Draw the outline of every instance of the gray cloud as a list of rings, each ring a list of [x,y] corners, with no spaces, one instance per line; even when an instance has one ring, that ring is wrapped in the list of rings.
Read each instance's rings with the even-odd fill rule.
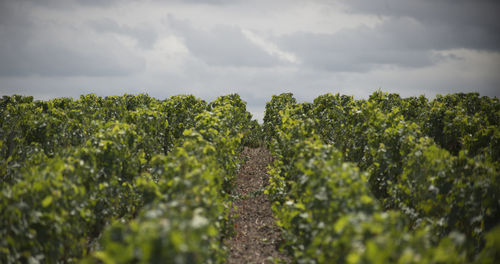
[[[46,20],[37,19],[30,13],[29,4],[10,4],[3,3],[2,7],[6,8],[3,12],[11,14],[1,22],[0,33],[0,76],[24,76],[31,75],[54,76],[117,76],[130,75],[143,69],[145,65],[144,60],[131,52],[129,48],[125,47],[115,40],[108,38],[101,38],[93,34],[84,28],[74,25],[67,25]]]
[[[78,6],[110,7],[115,5],[130,2],[137,1],[139,0],[16,0],[20,2],[25,2],[33,4],[40,6],[46,6],[54,8],[68,8]]]
[[[136,1],[138,0],[75,0],[78,4],[86,6],[108,6],[115,5],[119,3],[120,3]]]
[[[95,20],[87,22],[93,29],[100,33],[113,33],[120,34],[131,37],[137,41],[137,46],[147,49],[151,49],[157,39],[157,35],[153,28],[149,26],[144,24],[136,27],[132,27],[125,25],[119,25],[116,21],[109,19],[102,19],[98,20]]]
[[[432,55],[432,44],[428,43],[421,39],[427,37],[424,30],[421,26],[405,19],[401,19],[395,23],[385,23],[375,28],[371,28],[364,26],[353,29],[346,29],[333,34],[297,33],[281,37],[279,43],[287,49],[297,54],[304,63],[310,67],[329,71],[342,72],[365,72],[377,67],[386,65],[402,67],[424,67],[433,64],[437,58]]]
[[[78,6],[99,7],[109,7],[127,3],[140,2],[142,0],[18,0],[16,1],[28,2],[39,5],[44,6],[49,6],[53,7],[57,6],[62,7]],[[170,2],[174,2],[184,4],[190,4],[213,5],[227,5],[236,3],[242,0],[167,0]],[[154,2],[167,2],[164,0],[151,0]]]
[[[282,64],[279,59],[270,55],[249,40],[245,36],[238,27],[225,25],[219,25],[208,31],[195,28],[188,21],[175,19],[172,15],[168,15],[168,24],[175,32],[183,38],[186,46],[194,55],[210,65],[219,66],[248,67],[267,67]]]
[[[184,3],[197,4],[201,4],[216,5],[220,5],[233,4],[236,2],[240,2],[237,0],[175,0],[175,1]],[[160,1],[162,0],[158,0]]]
[[[308,66],[329,71],[365,72],[382,66],[405,67],[425,67],[433,65],[444,59],[460,59],[456,56],[445,57],[436,55],[436,51],[464,48],[491,51],[500,51],[500,33],[498,29],[498,20],[491,18],[491,10],[496,8],[500,2],[479,1],[479,7],[473,9],[470,1],[444,5],[444,1],[367,1],[349,1],[352,11],[388,16],[390,17],[374,27],[363,26],[347,29],[331,34],[317,34],[306,32],[294,33],[280,38],[280,44],[298,55]],[[467,16],[468,12],[472,13],[474,18],[482,22],[465,23],[458,18],[463,16],[470,20]],[[478,18],[483,12],[487,18],[483,21]],[[446,12],[450,13],[448,17]]]
[[[144,61],[140,58],[134,55],[129,55],[127,50],[120,47],[118,43],[113,47],[107,43],[103,43],[98,41],[92,41],[77,35],[73,36],[67,36],[55,35],[51,32],[44,32],[40,34],[30,34],[15,32],[10,32],[0,31],[0,37],[2,41],[0,44],[0,75],[6,76],[25,75],[68,76],[111,76],[128,75],[141,70],[144,66]]]
[[[440,34],[432,34],[436,41],[440,46],[435,48],[439,48],[443,45],[452,48],[458,46],[465,48],[492,50],[498,51],[500,48],[500,19],[497,18],[500,11],[500,1],[494,0],[421,0],[373,0],[369,1],[357,0],[339,0],[348,6],[351,12],[390,17],[388,23],[397,23],[401,17],[408,17],[414,19],[424,26],[427,30],[435,32]],[[425,39],[431,42],[431,39]]]

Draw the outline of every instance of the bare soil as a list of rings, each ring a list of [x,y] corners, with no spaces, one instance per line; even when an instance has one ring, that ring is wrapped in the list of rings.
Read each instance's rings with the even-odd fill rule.
[[[272,161],[272,157],[266,148],[245,148],[242,155],[248,159],[241,167],[235,182],[233,195],[236,197],[231,214],[234,219],[234,235],[226,240],[225,243],[229,250],[228,263],[273,263],[278,260],[282,263],[290,263],[289,258],[279,251],[280,244],[282,240],[280,230],[276,224],[267,195],[263,193],[264,188],[268,183],[267,165]]]

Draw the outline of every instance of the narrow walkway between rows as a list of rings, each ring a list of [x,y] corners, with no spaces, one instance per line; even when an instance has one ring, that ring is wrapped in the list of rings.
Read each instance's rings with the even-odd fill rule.
[[[273,160],[268,150],[264,148],[246,148],[243,152],[246,161],[240,169],[235,184],[235,188],[232,194],[238,197],[232,204],[237,208],[231,212],[235,218],[234,225],[235,235],[224,242],[229,249],[229,255],[226,263],[274,263],[272,259],[280,259],[286,263],[290,262],[286,256],[279,252],[281,237],[280,231],[275,222],[270,203],[266,194],[264,194],[264,188],[268,182],[267,166]]]

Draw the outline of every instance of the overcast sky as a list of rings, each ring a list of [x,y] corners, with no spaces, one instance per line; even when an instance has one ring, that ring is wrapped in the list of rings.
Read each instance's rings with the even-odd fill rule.
[[[255,117],[262,119],[265,104],[273,95],[291,91],[299,101],[311,101],[317,96],[328,92],[353,95],[357,98],[365,98],[375,90],[400,93],[403,97],[423,94],[430,97],[440,94],[460,92],[478,92],[483,95],[500,97],[500,6],[500,1],[495,0],[204,0],[139,1],[132,0],[0,0],[0,95],[18,94],[31,95],[38,99],[48,99],[56,97],[77,97],[81,94],[115,95],[145,93],[161,99],[178,94],[192,94],[209,101],[218,96],[231,93],[239,93]]]

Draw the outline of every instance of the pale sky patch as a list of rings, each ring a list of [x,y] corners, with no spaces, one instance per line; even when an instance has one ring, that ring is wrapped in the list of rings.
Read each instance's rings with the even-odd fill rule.
[[[246,29],[241,29],[242,33],[253,43],[261,48],[270,55],[275,56],[284,61],[286,61],[292,63],[298,64],[299,62],[298,58],[292,53],[284,51],[280,49],[273,43],[259,36],[251,31]]]

